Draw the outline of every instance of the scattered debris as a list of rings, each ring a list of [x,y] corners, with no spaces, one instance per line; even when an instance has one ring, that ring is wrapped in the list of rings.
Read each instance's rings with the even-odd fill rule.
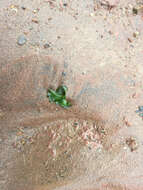
[[[22,130],[23,129],[19,129],[19,130],[16,135],[16,138],[12,144],[13,148],[17,149],[18,150],[23,150],[24,146],[29,144],[33,144],[35,142],[36,132],[36,131],[27,132]]]
[[[132,152],[136,150],[137,150],[138,146],[138,145],[135,138],[131,137],[126,139],[126,143],[129,147],[131,151]]]
[[[109,29],[109,34],[112,35],[114,33],[110,30]]]
[[[22,46],[23,45],[27,42],[27,40],[25,36],[24,35],[20,35],[22,36],[19,36],[17,41],[18,45]]]

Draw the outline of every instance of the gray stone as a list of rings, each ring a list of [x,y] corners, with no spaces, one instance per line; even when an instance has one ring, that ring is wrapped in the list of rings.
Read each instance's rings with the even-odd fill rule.
[[[22,46],[23,45],[27,42],[27,40],[25,36],[23,35],[22,35],[18,37],[18,42],[17,40],[18,45]]]

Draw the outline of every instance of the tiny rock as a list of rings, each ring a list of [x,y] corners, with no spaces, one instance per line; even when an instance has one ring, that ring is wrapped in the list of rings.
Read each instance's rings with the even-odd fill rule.
[[[133,33],[133,37],[135,37],[136,38],[139,34],[139,32],[137,31]]]
[[[128,40],[131,44],[132,42],[131,38],[128,38]]]
[[[66,72],[63,71],[62,74],[62,76],[66,77],[64,76],[66,76]]]
[[[86,75],[86,71],[84,71],[83,70],[82,75]]]
[[[62,5],[66,7],[68,4],[66,3],[62,3],[64,4]]]
[[[36,9],[34,9],[33,12],[34,14],[38,13],[40,9],[38,8]]]
[[[32,22],[38,24],[40,22],[36,19],[32,19]]]
[[[45,50],[46,49],[50,47],[50,45],[51,44],[47,43],[45,44],[44,45]]]
[[[136,15],[138,14],[138,9],[134,7],[132,10],[133,14]]]
[[[26,10],[26,7],[24,6],[20,7],[24,10]]]
[[[18,37],[18,42],[17,40],[18,45],[22,46],[23,45],[27,42],[27,40],[25,36],[23,35],[22,35]]]

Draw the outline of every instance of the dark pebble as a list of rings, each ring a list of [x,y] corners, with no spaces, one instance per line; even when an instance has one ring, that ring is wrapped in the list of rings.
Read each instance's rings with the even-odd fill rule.
[[[47,43],[45,44],[44,45],[45,50],[46,49],[50,47],[50,45],[51,44]]]
[[[61,37],[62,36],[57,36],[57,39],[60,39]]]
[[[66,6],[69,4],[65,3],[62,5],[66,7]]]
[[[66,72],[62,72],[62,76],[66,76]]]
[[[26,7],[22,6],[21,8],[24,10],[26,10]]]
[[[32,19],[32,22],[38,24],[40,22],[36,19]]]
[[[17,40],[18,45],[22,46],[23,45],[27,42],[27,40],[25,36],[23,35],[22,35],[18,37],[18,42]]]
[[[137,8],[133,8],[133,10],[132,8],[133,14],[137,15],[138,13],[138,9]]]
[[[132,42],[132,41],[129,37],[128,40],[131,44]]]

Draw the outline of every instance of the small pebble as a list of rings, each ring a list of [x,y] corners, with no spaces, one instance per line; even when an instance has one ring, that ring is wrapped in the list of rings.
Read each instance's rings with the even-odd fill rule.
[[[137,8],[133,8],[132,11],[134,15],[137,15],[138,13],[138,9]]]
[[[26,7],[22,6],[21,8],[24,10],[26,10]]]
[[[33,13],[37,13],[37,10],[33,10]]]
[[[139,34],[139,32],[137,31],[133,33],[133,37],[135,37],[136,38]]]
[[[18,37],[18,42],[17,40],[18,45],[22,46],[23,45],[27,42],[27,40],[25,36],[23,35],[22,35]]]
[[[50,17],[49,16],[48,21],[51,21],[53,19]]]
[[[38,11],[39,12],[40,9],[36,8],[38,9],[34,9],[33,12],[35,15]]]
[[[44,45],[45,50],[46,49],[50,47],[50,45],[51,44],[47,43],[45,44]]]
[[[129,37],[128,40],[131,44],[132,42],[132,41]]]
[[[83,70],[82,75],[86,75],[86,71],[84,71]]]
[[[66,7],[66,6],[69,4],[65,3],[62,5]]]
[[[32,19],[32,22],[38,24],[40,22],[36,19]]]
[[[78,30],[80,28],[76,27],[75,26],[75,30]]]
[[[66,76],[66,72],[62,72],[62,76]]]

